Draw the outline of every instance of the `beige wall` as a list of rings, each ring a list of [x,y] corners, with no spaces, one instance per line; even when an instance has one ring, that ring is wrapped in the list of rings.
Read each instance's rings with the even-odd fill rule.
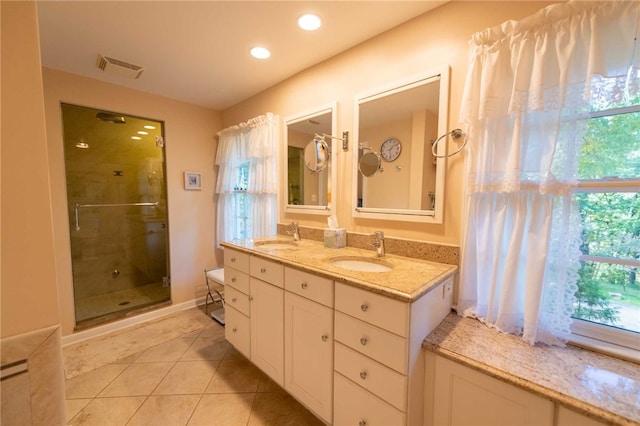
[[[467,66],[469,50],[468,41],[473,33],[509,20],[519,20],[554,2],[501,1],[497,2],[452,1],[327,61],[311,68],[262,93],[223,112],[223,125],[227,126],[270,111],[285,117],[331,101],[339,102],[338,129],[353,131],[354,96],[359,93],[365,92],[412,75],[423,73],[437,66],[448,64],[451,68],[451,87],[449,103],[449,130],[459,126],[458,114]],[[352,232],[369,232],[382,229],[390,236],[455,244],[460,244],[464,154],[448,159],[446,177],[444,223],[440,225],[407,223],[351,218],[353,160],[355,141],[351,141],[349,152],[337,152],[338,180],[334,190],[340,224]],[[301,225],[325,227],[325,216],[298,215],[281,211],[279,217],[281,222],[299,221]]]
[[[170,243],[170,257],[173,304],[187,302],[204,295],[203,268],[216,266],[223,259],[216,257],[214,238],[214,206],[215,172],[213,164],[217,141],[216,133],[221,127],[220,113],[212,110],[51,69],[43,70],[49,158],[51,170],[51,183],[53,199],[53,218],[60,298],[62,331],[63,335],[72,333],[74,325],[73,296],[63,151],[60,103],[63,102],[164,121],[165,136]],[[185,191],[183,185],[183,171],[202,172],[202,191]]]
[[[41,68],[35,2],[6,2],[1,2],[1,90],[1,233],[1,338],[5,338],[59,324],[55,263],[54,236],[51,220],[51,196],[49,188],[49,174]]]

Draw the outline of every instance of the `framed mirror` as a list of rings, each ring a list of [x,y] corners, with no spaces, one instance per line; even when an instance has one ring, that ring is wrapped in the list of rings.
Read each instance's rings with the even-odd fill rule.
[[[337,102],[317,107],[305,112],[285,118],[285,130],[286,158],[283,163],[286,167],[286,186],[282,193],[286,194],[285,201],[285,212],[329,215],[334,213],[335,206],[332,200],[332,184],[336,181],[337,171],[335,159],[335,154],[338,150],[336,140],[329,138],[317,138],[320,134],[335,135],[337,131]]]
[[[446,159],[433,157],[432,145],[439,135],[446,134],[448,119],[449,71],[448,66],[397,82],[359,95],[355,100],[355,135],[354,150],[353,182],[354,188],[353,217],[418,222],[442,223]],[[437,155],[443,155],[446,151],[446,144],[438,144]]]

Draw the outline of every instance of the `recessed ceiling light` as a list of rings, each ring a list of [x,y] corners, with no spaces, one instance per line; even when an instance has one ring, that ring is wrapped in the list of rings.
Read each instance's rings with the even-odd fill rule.
[[[269,50],[263,47],[253,47],[250,52],[253,57],[260,59],[264,59],[269,58],[271,54]]]
[[[145,131],[138,131],[137,134],[142,135],[148,135],[149,133]]]
[[[89,147],[88,143],[85,142],[81,140],[81,141],[75,144],[75,147],[83,149],[85,149],[89,148]]]
[[[317,30],[321,25],[321,19],[317,15],[313,14],[305,14],[300,17],[298,21],[298,25],[303,29],[309,31]]]
[[[157,127],[150,125],[145,125],[144,128],[146,129],[153,130]]]
[[[141,140],[143,139],[139,136],[132,136],[131,139],[136,140]]]

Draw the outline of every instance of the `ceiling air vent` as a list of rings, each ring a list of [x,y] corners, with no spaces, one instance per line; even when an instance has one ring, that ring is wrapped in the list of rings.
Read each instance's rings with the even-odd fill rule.
[[[121,75],[136,79],[141,75],[144,70],[143,67],[132,64],[109,57],[103,55],[99,55],[97,61],[97,67],[103,71]]]

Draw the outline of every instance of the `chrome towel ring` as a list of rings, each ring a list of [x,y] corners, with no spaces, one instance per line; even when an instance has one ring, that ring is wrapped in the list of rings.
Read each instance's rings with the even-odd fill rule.
[[[432,145],[432,155],[436,158],[446,158],[455,155],[461,151],[466,145],[468,141],[468,138],[465,132],[458,128],[444,134],[434,141]],[[455,140],[462,138],[460,137],[465,137],[460,147],[452,153],[443,155],[437,155],[436,150],[437,152],[437,146],[440,141],[444,139],[450,135]]]

